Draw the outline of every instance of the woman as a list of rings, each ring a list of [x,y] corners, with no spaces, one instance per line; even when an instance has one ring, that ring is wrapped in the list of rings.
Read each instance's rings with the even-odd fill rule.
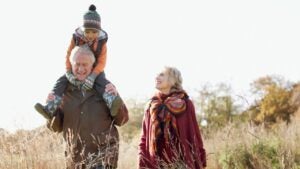
[[[196,119],[194,106],[187,94],[182,88],[182,80],[181,73],[176,68],[170,67],[166,67],[156,78],[156,88],[158,91],[151,99],[145,110],[141,140],[139,146],[139,169],[178,168],[201,169],[206,167],[206,158],[205,151],[199,129]]]

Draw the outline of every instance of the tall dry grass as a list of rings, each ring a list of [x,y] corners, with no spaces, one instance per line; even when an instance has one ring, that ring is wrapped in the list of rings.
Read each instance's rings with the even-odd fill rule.
[[[289,126],[282,124],[275,126],[272,129],[268,129],[263,126],[256,126],[248,124],[239,124],[241,125],[231,124],[221,130],[209,136],[204,140],[208,155],[208,169],[300,169],[300,121],[294,121]]]
[[[61,135],[55,134],[49,131],[46,127],[41,127],[31,131],[20,130],[12,134],[7,133],[2,131],[0,134],[0,168],[3,169],[54,169],[63,168],[64,164],[64,156],[63,151],[64,147],[64,143],[63,139]]]
[[[288,126],[281,124],[271,129],[267,129],[262,126],[254,126],[247,124],[230,124],[223,128],[213,133],[205,134],[203,136],[204,143],[207,153],[208,164],[207,169],[285,169],[300,169],[300,123],[295,121]],[[8,133],[4,131],[0,131],[0,169],[61,169],[65,168],[64,160],[64,141],[61,135],[53,133],[43,126],[39,128],[31,131],[20,130],[14,133]],[[126,125],[120,130],[121,134],[119,161],[119,169],[133,169],[137,167],[139,137],[140,131],[126,130]],[[131,132],[132,137],[123,139],[124,132]]]

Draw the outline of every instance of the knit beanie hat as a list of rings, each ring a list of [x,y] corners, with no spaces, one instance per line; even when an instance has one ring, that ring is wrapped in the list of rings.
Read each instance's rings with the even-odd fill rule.
[[[96,6],[92,4],[91,6],[90,4],[89,11],[86,12],[83,17],[84,22],[83,27],[86,29],[95,29],[100,30],[101,28],[101,24],[100,26],[101,21],[100,16],[97,12],[96,10]]]

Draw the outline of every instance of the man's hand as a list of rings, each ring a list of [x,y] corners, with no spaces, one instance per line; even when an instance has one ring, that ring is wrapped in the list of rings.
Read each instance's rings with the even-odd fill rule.
[[[106,85],[105,88],[105,92],[109,92],[107,93],[117,96],[118,94],[118,92],[115,86],[111,83],[110,83]]]
[[[86,90],[91,90],[93,87],[95,80],[97,76],[97,75],[93,73],[89,75],[85,80],[83,84],[82,88]]]

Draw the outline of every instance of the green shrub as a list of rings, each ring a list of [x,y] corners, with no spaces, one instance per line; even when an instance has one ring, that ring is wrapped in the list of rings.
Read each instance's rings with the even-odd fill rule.
[[[275,141],[275,142],[268,143],[268,141],[260,141],[251,145],[247,149],[247,146],[242,144],[234,146],[234,148],[230,147],[228,147],[225,151],[220,154],[220,159],[219,161],[222,168],[227,169],[238,169],[242,168],[249,169],[278,169],[281,167],[280,162],[280,160],[278,152],[279,147],[279,143]]]

